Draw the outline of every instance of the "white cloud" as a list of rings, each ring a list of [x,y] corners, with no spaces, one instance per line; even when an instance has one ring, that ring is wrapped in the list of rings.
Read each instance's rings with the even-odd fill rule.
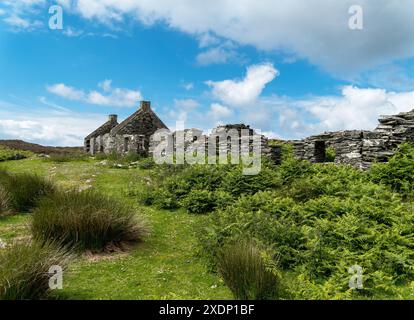
[[[11,31],[19,31],[23,30],[28,31],[32,31],[44,27],[44,22],[35,18],[39,16],[39,8],[41,8],[46,4],[46,0],[30,0],[12,1],[6,0],[0,3],[1,9],[0,7],[1,12],[0,15],[4,16],[3,21],[12,28]]]
[[[200,105],[199,102],[193,99],[174,99],[174,108],[168,111],[167,116],[173,120],[176,121],[181,121],[186,122],[188,118],[189,114],[194,114],[196,110]]]
[[[338,97],[320,97],[306,101],[300,101],[299,104],[315,118],[317,119],[317,123],[311,126],[316,128],[314,129],[327,130],[362,129],[371,130],[375,128],[378,123],[377,120],[380,115],[385,114],[391,115],[412,110],[414,107],[414,91],[404,92],[389,92],[383,89],[364,89],[351,86],[347,86],[342,89],[342,96]]]
[[[271,131],[277,136],[286,139],[300,139],[327,131],[352,130],[374,130],[378,124],[378,118],[382,115],[393,115],[414,109],[414,91],[400,92],[387,91],[382,89],[360,88],[353,86],[344,86],[338,96],[313,96],[303,99],[296,99],[288,97],[272,96],[262,97],[255,103],[255,111],[239,112],[239,120],[260,129],[264,132]]]
[[[27,28],[30,26],[30,22],[16,15],[12,15],[4,19],[3,20],[3,21],[12,26],[16,27]]]
[[[63,34],[69,37],[78,37],[84,35],[84,31],[82,30],[78,30],[74,28],[71,27],[67,27],[63,30]]]
[[[211,103],[209,115],[210,116],[216,120],[224,120],[228,118],[233,115],[233,111],[229,108],[220,104],[216,103],[213,103],[212,105]]]
[[[81,90],[75,89],[74,87],[68,86],[62,83],[58,83],[50,86],[45,87],[49,92],[64,98],[72,100],[83,100],[85,97],[85,92]]]
[[[199,53],[196,58],[196,62],[200,65],[223,64],[232,61],[241,61],[242,59],[238,53],[234,44],[230,42],[225,43],[218,46],[209,48],[206,50]]]
[[[190,82],[186,83],[188,82],[182,82],[181,85],[181,87],[188,91],[192,90],[194,87],[194,83]]]
[[[56,3],[62,6],[67,9],[70,9],[72,4],[72,0],[56,0]]]
[[[133,107],[137,105],[139,101],[143,99],[140,91],[136,90],[137,91],[121,88],[111,88],[112,80],[105,80],[97,85],[105,92],[103,93],[93,90],[87,93],[83,90],[78,89],[61,83],[45,87],[49,92],[64,98],[72,100],[81,101],[91,104],[106,106],[123,107]]]
[[[200,48],[204,48],[217,45],[221,43],[220,39],[213,35],[209,32],[207,32],[198,36],[199,46]]]
[[[22,18],[14,13],[6,18],[2,20],[7,23],[9,25],[18,29],[35,30],[33,29],[39,28],[43,26],[43,24],[41,21],[37,20],[31,21],[33,20]]]
[[[244,79],[240,80],[227,80],[215,82],[213,81],[207,81],[206,84],[212,88],[212,92],[214,96],[226,104],[234,106],[245,106],[251,104],[259,97],[266,85],[274,79],[279,73],[272,64],[268,63],[257,65],[253,65],[247,68],[247,72]]]
[[[198,107],[199,106],[199,102],[193,99],[174,99],[174,103],[175,107],[186,110],[192,110]]]
[[[178,0],[174,1],[166,0],[151,1],[147,0],[59,0],[67,6],[72,3],[71,12],[76,13],[87,19],[95,19],[112,26],[130,19],[149,25],[159,22],[163,23],[176,30],[191,34],[198,39],[201,47],[218,46],[217,39],[228,39],[239,45],[251,45],[260,50],[284,52],[291,57],[308,59],[312,63],[319,65],[330,71],[344,75],[349,75],[397,60],[414,57],[414,21],[411,14],[414,10],[414,2],[409,0],[394,1],[384,0],[359,0],[358,4],[363,8],[365,25],[363,31],[351,31],[348,26],[350,16],[348,9],[355,4],[355,0],[343,0],[339,1],[323,0],[304,1],[300,0],[281,1],[267,0],[256,1],[246,0],[214,0],[208,1]],[[13,8],[12,12],[23,19],[20,13],[27,13],[47,2],[43,0],[25,0],[17,1],[5,0],[2,5]],[[224,56],[216,51],[205,51],[201,61]]]
[[[63,111],[51,110],[50,108],[34,109],[28,111],[27,107],[18,106],[0,100],[0,135],[5,139],[19,139],[44,145],[63,146],[81,146],[83,143],[83,138],[98,127],[100,125],[105,122],[106,117],[101,115],[95,114],[76,113],[69,111]]]
[[[138,20],[145,24],[150,24],[161,21],[174,28],[198,37],[203,34],[213,34],[219,37],[231,40],[242,45],[251,45],[261,50],[274,51],[282,51],[306,59],[331,71],[343,73],[352,73],[398,59],[408,58],[414,56],[414,41],[411,35],[414,33],[414,21],[411,14],[414,10],[414,2],[407,0],[398,1],[380,0],[361,0],[357,3],[363,7],[365,26],[363,31],[352,31],[348,28],[349,8],[355,4],[355,0],[343,0],[339,1],[323,0],[304,1],[300,0],[281,1],[267,0],[256,1],[246,0],[215,0],[207,1],[179,0],[175,1],[165,0],[150,1],[146,0],[75,0],[75,8],[83,17],[109,23],[124,21],[127,16]]]
[[[110,106],[121,107],[132,107],[137,106],[138,102],[143,99],[140,91],[136,91],[118,88],[114,89],[113,88],[108,96],[96,91],[93,91],[89,93],[86,101],[91,104]]]
[[[111,91],[112,81],[113,80],[107,79],[103,81],[98,84],[98,87],[102,88],[105,92],[109,92]]]

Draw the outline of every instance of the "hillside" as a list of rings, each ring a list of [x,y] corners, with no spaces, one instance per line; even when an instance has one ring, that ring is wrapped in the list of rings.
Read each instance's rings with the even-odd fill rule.
[[[82,153],[83,151],[82,147],[58,147],[44,146],[37,144],[27,142],[20,140],[0,140],[0,145],[5,146],[9,148],[14,149],[26,151],[30,151],[34,153],[41,154],[65,154]]]

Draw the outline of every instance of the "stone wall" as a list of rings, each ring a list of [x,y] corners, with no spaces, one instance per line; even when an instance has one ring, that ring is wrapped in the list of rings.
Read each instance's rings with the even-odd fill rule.
[[[394,155],[394,151],[397,146],[404,142],[414,142],[414,110],[392,116],[384,116],[379,119],[380,125],[373,131],[365,131],[359,130],[349,131],[327,132],[323,134],[309,137],[300,141],[293,141],[294,151],[297,158],[315,163],[325,162],[326,149],[331,146],[336,152],[335,163],[348,164],[363,169],[369,168],[373,162],[385,162]]]
[[[198,129],[186,129],[182,131],[168,132],[167,142],[172,145],[168,149],[175,152],[178,149],[188,152],[199,150],[204,147],[205,155],[221,155],[225,154],[229,155],[233,151],[239,154],[253,151],[253,136],[258,134],[249,126],[242,124],[233,124],[215,127],[209,135],[203,135],[202,131]],[[270,157],[274,163],[279,164],[281,161],[281,146],[269,146],[268,139],[264,136],[260,134],[260,142],[261,154]],[[149,150],[152,155],[158,143],[155,142],[151,136]],[[181,136],[182,143],[177,142],[177,135]]]

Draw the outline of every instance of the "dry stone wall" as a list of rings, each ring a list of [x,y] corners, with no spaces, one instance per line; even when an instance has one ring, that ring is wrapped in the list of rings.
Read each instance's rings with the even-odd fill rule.
[[[334,149],[336,154],[335,163],[349,164],[362,169],[369,168],[373,162],[384,162],[394,155],[394,151],[397,146],[404,142],[414,142],[414,109],[412,111],[391,116],[384,116],[379,119],[380,125],[373,131],[367,131],[357,130],[349,131],[327,132],[298,141],[293,142],[295,154],[297,158],[310,161],[316,163],[325,162],[326,158],[326,149],[330,147]]]

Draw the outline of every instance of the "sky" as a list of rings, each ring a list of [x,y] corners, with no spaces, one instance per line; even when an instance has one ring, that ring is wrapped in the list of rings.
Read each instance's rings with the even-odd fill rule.
[[[222,123],[246,123],[272,138],[298,139],[326,131],[361,129],[373,130],[380,115],[409,111],[414,109],[414,21],[414,2],[410,0],[208,0],[0,0],[0,139],[20,139],[45,145],[82,146],[84,137],[106,121],[108,114],[118,114],[120,121],[138,109],[140,100],[149,100],[157,114],[173,130],[177,121],[184,121],[185,127],[209,130]],[[62,9],[62,29],[57,25],[55,5]]]

